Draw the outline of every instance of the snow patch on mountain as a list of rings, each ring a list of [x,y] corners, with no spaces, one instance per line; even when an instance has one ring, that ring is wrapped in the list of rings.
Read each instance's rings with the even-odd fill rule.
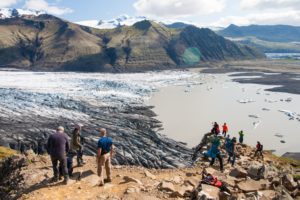
[[[147,20],[147,18],[142,16],[136,16],[132,17],[127,15],[122,15],[118,17],[118,18],[110,20],[99,20],[101,21],[94,20],[90,20],[75,22],[76,23],[80,25],[87,26],[100,29],[111,29],[126,25],[126,26],[130,26],[140,21]]]
[[[0,8],[0,19],[12,18],[16,17],[29,16],[38,16],[42,14],[45,14],[45,12],[41,11],[26,9],[22,9],[6,8]]]

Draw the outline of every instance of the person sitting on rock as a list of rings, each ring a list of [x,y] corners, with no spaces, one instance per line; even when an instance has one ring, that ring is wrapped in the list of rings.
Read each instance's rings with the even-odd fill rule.
[[[82,157],[83,155],[83,145],[81,139],[81,130],[83,125],[81,124],[76,124],[72,134],[71,145],[71,150],[76,152],[77,156],[77,166],[81,166],[86,163],[84,162]]]
[[[61,172],[64,177],[64,184],[67,184],[69,180],[68,172],[67,167],[67,161],[66,154],[69,150],[69,144],[67,135],[64,132],[64,128],[60,125],[57,129],[56,133],[52,134],[49,138],[47,144],[47,151],[51,158],[53,169],[54,176],[52,180],[54,182],[58,181],[59,179],[59,172],[61,169]],[[59,169],[58,166],[58,161],[59,163]]]
[[[259,155],[263,158],[261,159],[264,159],[263,152],[263,145],[258,141],[257,140],[255,155],[254,153],[254,157],[257,157],[259,153]]]
[[[222,127],[222,133],[225,138],[226,136],[226,135],[228,132],[228,127],[226,123],[224,123]]]
[[[239,143],[242,144],[243,144],[244,136],[245,135],[242,129],[239,133]]]
[[[221,156],[221,151],[220,153],[219,147],[221,143],[219,137],[215,135],[212,140],[212,144],[210,149],[207,154],[207,155],[212,158],[211,159],[210,165],[211,167],[214,163],[216,158],[218,158],[220,165],[220,170],[223,171],[223,160]]]
[[[234,137],[233,136],[232,140],[229,141],[227,145],[228,159],[228,163],[231,163],[232,167],[234,166],[236,158],[236,138]]]
[[[107,138],[107,133],[105,128],[101,128],[99,129],[100,133],[100,137],[101,137],[98,142],[98,146],[97,159],[96,158],[97,163],[97,167],[98,175],[100,178],[100,182],[99,186],[103,186],[104,185],[104,181],[103,176],[104,168],[105,166],[107,178],[106,181],[107,182],[111,182],[111,160],[113,152],[113,142],[112,138],[108,137]]]
[[[226,193],[231,194],[230,190],[227,188],[226,184],[219,180],[218,179],[218,178],[209,173],[208,173],[204,170],[203,169],[202,175],[202,179],[201,183],[204,184],[210,185],[220,188],[220,191],[224,192],[228,192]]]

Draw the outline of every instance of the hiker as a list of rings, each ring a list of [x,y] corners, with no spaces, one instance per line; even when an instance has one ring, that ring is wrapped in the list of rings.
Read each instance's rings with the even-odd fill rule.
[[[244,133],[242,129],[239,133],[239,143],[243,144],[244,137]]]
[[[218,135],[220,133],[220,129],[218,124],[219,123],[215,122],[213,123],[213,127],[211,131],[213,134]]]
[[[220,191],[224,192],[228,192],[226,193],[231,194],[230,190],[226,187],[225,183],[224,183],[221,181],[217,179],[218,178],[212,175],[213,174],[208,173],[204,170],[203,169],[202,175],[202,179],[201,183],[204,184],[210,185],[220,188]]]
[[[71,150],[76,152],[77,156],[77,166],[81,166],[86,163],[84,162],[82,157],[83,155],[83,147],[81,134],[81,130],[83,126],[82,124],[77,124],[76,123],[75,128],[72,133],[72,137],[70,146]],[[72,153],[73,155],[73,152]]]
[[[106,182],[111,182],[111,159],[113,151],[113,143],[112,138],[108,137],[107,134],[106,130],[105,128],[101,128],[99,129],[100,133],[100,137],[101,137],[98,142],[98,148],[97,157],[96,162],[97,160],[98,175],[100,178],[100,182],[99,186],[103,186],[104,185],[104,181],[103,176],[104,168],[105,166],[107,178],[105,181]]]
[[[207,154],[208,154],[209,157],[211,157],[210,167],[211,166],[214,164],[216,158],[218,158],[218,159],[220,163],[220,170],[223,171],[223,160],[220,154],[221,154],[221,153],[219,149],[220,144],[220,140],[218,136],[215,135],[212,140],[212,145],[210,149]]]
[[[259,153],[263,160],[264,157],[263,154],[262,150],[263,152],[263,145],[258,141],[257,140],[255,155],[254,153],[254,157],[258,156]]]
[[[226,123],[224,123],[222,127],[222,133],[225,138],[226,136],[226,135],[228,132],[228,127]]]
[[[228,163],[231,163],[232,167],[234,166],[236,158],[236,137],[233,137],[232,140],[228,141],[227,147],[228,157]]]
[[[69,144],[67,136],[64,132],[64,128],[60,125],[57,129],[56,133],[52,134],[49,138],[47,144],[47,151],[51,158],[53,169],[54,176],[52,180],[53,182],[57,182],[59,180],[59,176],[64,176],[64,184],[68,184],[69,178],[67,170],[67,161],[66,154],[69,150]],[[59,163],[59,169],[58,166],[58,161]]]

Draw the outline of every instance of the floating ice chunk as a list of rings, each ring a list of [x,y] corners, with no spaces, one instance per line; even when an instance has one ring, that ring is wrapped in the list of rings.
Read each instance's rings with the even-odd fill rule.
[[[281,138],[283,138],[283,135],[278,133],[276,133],[275,136]]]
[[[255,129],[260,125],[261,121],[255,121],[257,122],[253,122],[254,129]]]
[[[256,102],[252,99],[242,99],[237,101],[240,103],[249,103]]]
[[[249,117],[254,118],[259,118],[259,116],[257,115],[248,115]]]
[[[274,103],[278,101],[276,100],[275,100],[265,99],[265,102],[270,103]]]

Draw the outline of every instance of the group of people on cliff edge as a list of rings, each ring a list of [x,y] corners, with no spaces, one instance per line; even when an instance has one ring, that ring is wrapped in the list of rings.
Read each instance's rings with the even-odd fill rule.
[[[228,163],[229,163],[233,166],[234,166],[237,155],[237,148],[236,150],[237,139],[236,137],[230,138],[230,136],[228,133],[229,129],[227,123],[224,123],[222,127],[222,134],[220,131],[219,124],[216,122],[213,123],[213,128],[211,129],[211,133],[213,136],[211,140],[211,144],[210,148],[206,154],[206,156],[210,157],[211,158],[210,165],[212,166],[215,162],[216,159],[218,159],[220,164],[220,170],[223,171],[224,169],[223,159],[222,157],[220,147],[221,149],[221,142],[220,138],[223,137],[225,138],[225,149],[228,156]],[[263,160],[263,145],[258,141],[256,146],[256,150],[254,155],[255,157],[260,156]],[[242,129],[238,134],[239,134],[239,143],[243,145],[245,133]]]
[[[73,160],[76,155],[77,159],[77,166],[82,166],[86,163],[83,160],[83,137],[81,136],[82,124],[76,124],[72,134],[70,143],[67,135],[64,130],[64,127],[60,126],[57,128],[56,133],[52,134],[48,139],[47,146],[47,151],[50,156],[52,162],[53,172],[54,176],[53,177],[52,182],[58,182],[63,176],[64,178],[63,184],[68,184],[69,180],[69,177],[73,175]],[[104,180],[103,176],[104,168],[106,169],[107,178],[106,182],[111,182],[111,159],[113,151],[113,142],[112,138],[108,137],[106,129],[102,128],[99,129],[100,137],[97,144],[97,154],[96,158],[98,175],[100,178],[100,186],[104,185]]]

